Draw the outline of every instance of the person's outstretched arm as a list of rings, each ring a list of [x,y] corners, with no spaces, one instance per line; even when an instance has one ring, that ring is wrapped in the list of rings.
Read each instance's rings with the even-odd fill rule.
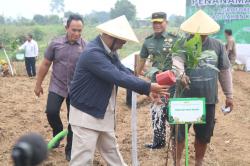
[[[42,95],[43,93],[42,83],[44,79],[47,74],[50,67],[52,63],[52,62],[45,58],[44,59],[42,63],[39,68],[38,74],[37,75],[37,79],[34,91],[36,96],[40,97],[41,93]]]

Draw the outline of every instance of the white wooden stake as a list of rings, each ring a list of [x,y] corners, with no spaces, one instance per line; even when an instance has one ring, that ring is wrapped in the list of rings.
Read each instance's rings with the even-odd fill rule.
[[[134,92],[132,92],[132,102],[131,117],[131,121],[132,137],[132,166],[137,166],[139,165],[138,162],[137,145],[137,113],[136,109],[137,103],[137,94]]]

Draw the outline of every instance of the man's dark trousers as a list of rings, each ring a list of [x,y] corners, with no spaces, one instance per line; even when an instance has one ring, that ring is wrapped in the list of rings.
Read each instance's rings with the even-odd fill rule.
[[[65,98],[53,92],[49,92],[47,101],[47,105],[46,112],[48,121],[53,131],[53,136],[57,135],[57,134],[63,130],[63,125],[60,116],[60,112],[61,106]],[[73,135],[70,124],[68,124],[68,131],[67,140],[67,144],[65,148],[65,152],[71,152],[72,143],[72,139]],[[69,97],[66,98],[67,112],[67,118],[69,118],[70,105],[70,101]]]
[[[25,64],[27,73],[29,77],[35,77],[36,75],[36,66],[35,68],[36,58],[34,57],[25,57]]]

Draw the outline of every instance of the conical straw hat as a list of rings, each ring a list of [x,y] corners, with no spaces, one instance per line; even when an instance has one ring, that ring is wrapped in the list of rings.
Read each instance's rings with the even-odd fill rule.
[[[131,41],[139,43],[139,42],[136,36],[127,19],[124,15],[119,17],[118,17],[114,19],[108,21],[102,24],[97,26],[96,28],[101,32],[109,35],[116,38],[127,41]]]
[[[208,35],[213,34],[219,31],[220,29],[220,27],[218,23],[213,20],[210,16],[203,11],[201,10],[199,10],[188,19],[186,21],[181,24],[180,29],[185,32],[193,34],[197,33],[203,35]]]

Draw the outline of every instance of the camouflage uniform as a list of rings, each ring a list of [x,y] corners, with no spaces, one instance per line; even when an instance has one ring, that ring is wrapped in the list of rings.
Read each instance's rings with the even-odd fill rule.
[[[152,63],[152,67],[154,67],[162,71],[171,70],[172,66],[172,56],[170,52],[172,46],[177,39],[176,35],[169,33],[165,32],[160,35],[157,35],[153,34],[147,37],[146,38],[143,44],[140,54],[141,58],[145,59],[150,57]],[[166,132],[166,107],[167,102],[163,102],[166,104],[161,105],[157,105],[153,103],[151,108],[152,112],[152,122],[154,131],[153,144],[145,146],[154,149],[163,147],[165,146]],[[170,90],[171,94],[171,97],[173,97],[175,88],[171,86]],[[154,82],[156,81],[155,77],[156,73],[151,77],[151,81]]]

